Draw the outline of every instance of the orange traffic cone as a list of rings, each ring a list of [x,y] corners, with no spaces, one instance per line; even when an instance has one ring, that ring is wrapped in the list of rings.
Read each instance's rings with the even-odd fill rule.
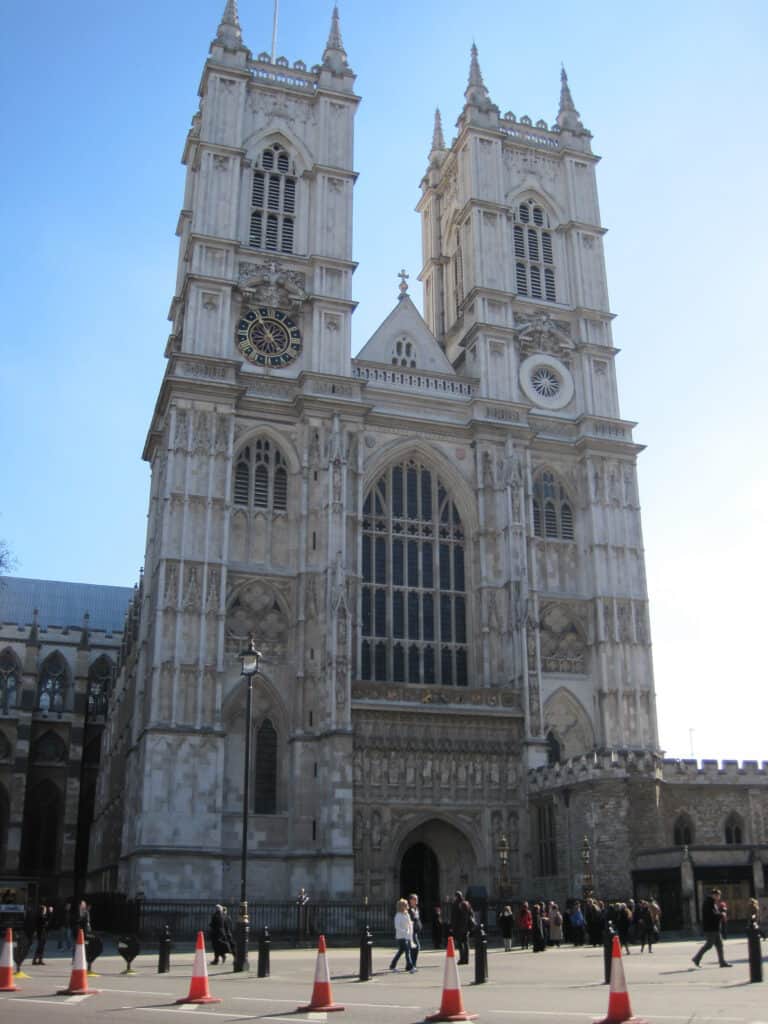
[[[18,991],[18,987],[14,984],[13,975],[13,933],[11,928],[7,928],[5,932],[5,938],[0,956],[0,992]]]
[[[629,1021],[633,1024],[648,1024],[643,1019],[633,1017],[626,985],[622,960],[620,940],[618,935],[613,935],[612,956],[610,978],[609,1002],[607,1016],[594,1024],[624,1024]]]
[[[345,1010],[344,1006],[333,1002],[329,970],[326,955],[326,944],[324,935],[319,935],[315,976],[311,1000],[310,1004],[297,1007],[297,1012],[316,1011],[328,1012]]]
[[[456,962],[453,936],[449,936],[447,942],[442,998],[440,1009],[437,1013],[426,1017],[426,1021],[435,1022],[469,1021],[477,1019],[477,1015],[467,1013],[464,1008],[458,969]]]
[[[210,996],[206,959],[205,945],[203,932],[199,931],[197,935],[194,964],[189,993],[187,997],[176,1000],[177,1004],[193,1003],[197,1004],[220,1003],[222,999]]]
[[[99,990],[89,989],[85,949],[85,943],[83,930],[79,928],[76,941],[69,987],[65,989],[56,991],[60,995],[80,995],[99,994]]]

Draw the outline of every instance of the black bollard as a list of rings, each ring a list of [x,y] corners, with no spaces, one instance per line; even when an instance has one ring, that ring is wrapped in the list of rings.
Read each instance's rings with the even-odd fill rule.
[[[92,969],[95,962],[103,951],[103,942],[99,935],[91,934],[87,939],[85,945],[85,951],[87,966],[87,970],[89,974],[93,973]]]
[[[265,925],[259,934],[258,946],[257,969],[257,978],[264,978],[270,976],[270,938],[268,928]]]
[[[750,983],[763,982],[761,941],[760,930],[758,922],[754,919],[749,922],[747,931],[749,964],[750,972]]]
[[[612,965],[613,939],[616,933],[611,922],[605,922],[603,947],[604,955],[604,984],[610,984],[611,969]]]
[[[172,945],[171,933],[169,925],[165,924],[160,931],[159,944],[158,973],[169,973],[170,969],[170,957]]]
[[[20,974],[22,970],[22,966],[28,954],[30,946],[29,940],[24,932],[20,931],[13,931],[13,960],[16,966],[16,973]]]
[[[475,939],[475,984],[481,984],[486,982],[488,977],[487,948],[487,939],[484,926],[481,924],[476,928]]]
[[[117,948],[118,952],[126,962],[126,968],[123,974],[128,975],[133,975],[137,973],[132,969],[132,963],[139,954],[140,950],[140,945],[137,937],[129,935],[119,937],[117,943]]]
[[[373,936],[367,923],[362,929],[360,943],[359,978],[360,982],[370,980],[372,976],[372,956]]]

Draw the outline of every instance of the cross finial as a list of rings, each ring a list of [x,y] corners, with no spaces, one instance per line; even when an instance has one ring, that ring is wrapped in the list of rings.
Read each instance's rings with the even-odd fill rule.
[[[399,290],[400,294],[398,298],[401,299],[405,297],[408,293],[408,283],[409,275],[403,268],[398,275],[400,279]]]

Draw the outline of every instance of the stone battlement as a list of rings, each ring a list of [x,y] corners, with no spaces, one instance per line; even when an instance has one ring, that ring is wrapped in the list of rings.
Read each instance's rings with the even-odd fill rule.
[[[534,769],[528,773],[529,788],[534,791],[594,780],[600,781],[631,776],[640,776],[673,784],[678,783],[707,785],[712,784],[764,784],[768,775],[768,762],[725,760],[721,762],[710,759],[705,760],[664,758],[650,751],[614,750],[592,752],[563,762]]]

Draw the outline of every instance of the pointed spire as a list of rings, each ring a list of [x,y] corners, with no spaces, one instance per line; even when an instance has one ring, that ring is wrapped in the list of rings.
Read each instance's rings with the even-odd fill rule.
[[[431,149],[432,152],[444,150],[445,144],[440,109],[436,108],[435,112],[434,125]]]
[[[474,41],[471,48],[471,55],[469,76],[467,88],[465,92],[466,105],[474,107],[485,113],[491,112],[495,109],[483,80],[478,58],[478,51]]]
[[[339,72],[343,71],[347,65],[347,55],[344,49],[341,33],[338,5],[334,5],[329,34],[325,50],[323,54],[323,65],[329,67],[332,71]]]
[[[242,46],[242,36],[238,13],[237,0],[226,0],[226,6],[217,33],[217,40],[227,46]]]
[[[564,66],[561,66],[561,86],[559,110],[557,120],[558,126],[562,129],[578,132],[583,130],[584,127],[580,119],[580,115],[574,104],[568,82],[568,78]]]

